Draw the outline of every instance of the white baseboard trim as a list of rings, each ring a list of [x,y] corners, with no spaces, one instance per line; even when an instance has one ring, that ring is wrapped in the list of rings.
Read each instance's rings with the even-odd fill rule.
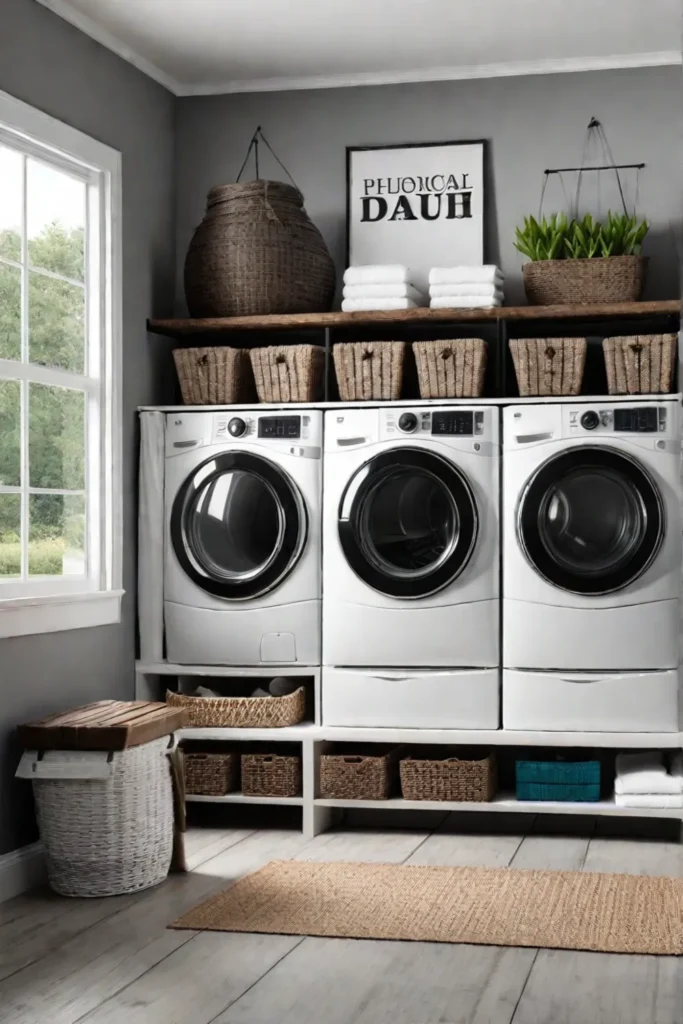
[[[44,852],[40,841],[0,856],[0,903],[10,899],[44,883],[46,878],[46,870]]]

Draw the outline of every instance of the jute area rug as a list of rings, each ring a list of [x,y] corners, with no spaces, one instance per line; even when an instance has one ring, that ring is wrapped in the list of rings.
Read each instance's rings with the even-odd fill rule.
[[[361,863],[324,863],[300,861],[274,861],[193,909],[173,924],[172,928],[370,939],[425,941],[669,955],[683,955],[683,879],[610,874],[472,867],[443,867]]]

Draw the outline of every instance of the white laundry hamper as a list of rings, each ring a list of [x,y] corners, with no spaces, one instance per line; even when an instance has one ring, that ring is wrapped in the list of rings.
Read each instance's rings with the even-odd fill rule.
[[[57,893],[68,896],[97,897],[135,892],[158,884],[166,878],[172,860],[174,832],[174,802],[169,753],[174,741],[168,735],[147,743],[117,751],[67,750],[27,751],[23,756],[17,776],[32,779],[40,836],[45,848],[49,883]]]

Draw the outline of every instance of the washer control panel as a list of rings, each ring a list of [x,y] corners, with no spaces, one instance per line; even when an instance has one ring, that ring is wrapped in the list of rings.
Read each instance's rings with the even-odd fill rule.
[[[667,432],[669,410],[666,406],[648,405],[630,407],[614,406],[610,408],[581,408],[569,411],[569,427],[572,435],[586,433],[639,434],[654,434]]]

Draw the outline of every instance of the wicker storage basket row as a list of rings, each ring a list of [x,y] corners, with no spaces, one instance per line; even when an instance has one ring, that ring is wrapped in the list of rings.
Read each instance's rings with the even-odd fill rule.
[[[276,346],[247,350],[222,347],[176,349],[173,354],[184,404],[192,405],[219,405],[246,404],[258,398],[261,402],[307,402],[322,399],[325,357],[323,349],[318,346],[306,345]]]
[[[489,802],[496,792],[497,778],[495,757],[491,754],[472,761],[446,756],[441,752],[412,756],[402,756],[399,747],[378,755],[376,748],[363,749],[357,748],[321,756],[319,789],[321,798],[340,800],[385,800],[393,795],[398,785],[396,769],[398,764],[401,792],[404,799],[463,802]]]
[[[194,727],[273,728],[281,728],[295,725],[301,722],[305,716],[306,698],[305,687],[300,687],[291,694],[281,697],[232,697],[220,698],[188,696],[168,691],[166,697],[168,705],[186,710],[188,725]]]
[[[301,795],[301,757],[293,755],[250,753],[225,752],[221,753],[184,753],[185,788],[187,795],[222,796],[237,790],[240,785],[240,769],[242,793],[246,796],[262,796],[291,797]]]
[[[677,342],[677,334],[658,334],[604,338],[603,347],[609,394],[637,394],[670,393],[673,387]],[[533,339],[512,339],[509,343],[521,397],[578,395],[581,390],[587,351],[587,338],[537,338]]]
[[[483,391],[487,352],[485,340],[477,338],[414,342],[412,346],[416,363],[421,398],[445,398],[480,397]],[[401,394],[407,343],[390,341],[384,342],[338,343],[333,348],[334,363],[341,401],[372,401],[397,400]]]

